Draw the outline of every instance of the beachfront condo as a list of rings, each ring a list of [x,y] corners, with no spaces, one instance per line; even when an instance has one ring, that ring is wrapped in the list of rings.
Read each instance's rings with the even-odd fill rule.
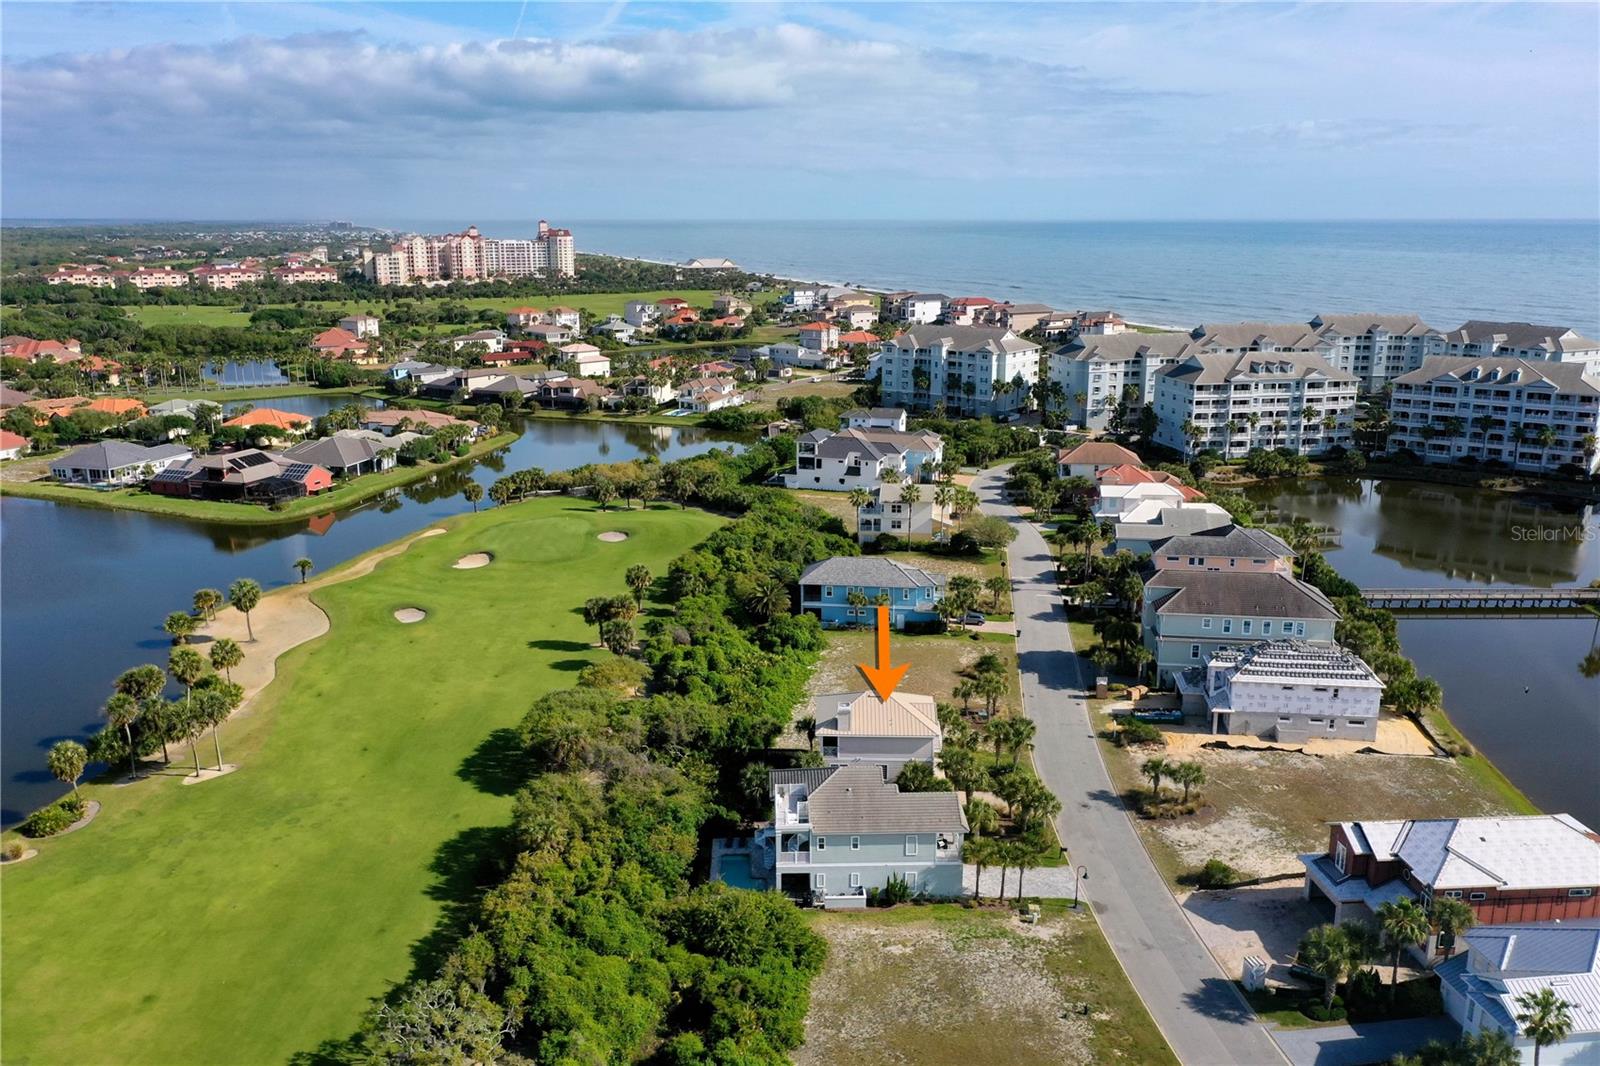
[[[1254,449],[1286,448],[1298,455],[1317,455],[1337,446],[1349,447],[1357,389],[1355,376],[1335,369],[1317,354],[1280,351],[1240,354],[1195,354],[1157,373],[1153,392],[1159,423],[1155,440],[1188,456],[1211,449],[1229,458],[1242,457]]]
[[[1420,369],[1396,379],[1389,406],[1391,425],[1388,446],[1391,452],[1407,449],[1426,462],[1468,461],[1502,463],[1509,468],[1549,473],[1565,469],[1593,474],[1600,465],[1600,363],[1556,362],[1497,357],[1473,359],[1446,356],[1427,359]]]
[[[1004,328],[948,325],[919,325],[884,342],[872,368],[881,375],[883,403],[923,411],[942,405],[949,414],[972,417],[1005,415],[1021,410],[1027,403],[1039,374],[1041,346]]]

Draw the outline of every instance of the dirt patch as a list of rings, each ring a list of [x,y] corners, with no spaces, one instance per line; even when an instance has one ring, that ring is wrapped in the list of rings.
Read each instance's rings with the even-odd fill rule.
[[[189,785],[201,783],[228,775],[240,768],[237,764],[223,763],[220,768],[204,768],[197,773],[186,774],[180,781],[181,785]]]
[[[35,857],[39,854],[39,850],[35,848],[29,848],[20,855],[14,858],[2,855],[0,855],[0,865],[12,865],[27,861]]]
[[[392,614],[396,620],[403,624],[413,624],[423,621],[426,617],[426,611],[413,607],[408,607],[395,610]]]
[[[1405,717],[1385,715],[1379,719],[1376,740],[1333,740],[1314,738],[1302,743],[1277,742],[1250,735],[1214,735],[1200,725],[1176,728],[1161,727],[1166,738],[1169,757],[1188,758],[1196,751],[1207,747],[1238,750],[1253,749],[1302,753],[1318,757],[1367,755],[1442,756],[1413,721]],[[1127,709],[1124,704],[1112,706],[1113,711]]]
[[[1270,977],[1279,982],[1300,986],[1287,972],[1304,932],[1327,919],[1316,905],[1303,899],[1298,884],[1196,892],[1179,899],[1193,926],[1227,976],[1236,979],[1242,974],[1245,956],[1267,959],[1272,965]]]
[[[1024,1066],[1092,1062],[1092,1021],[1076,1012],[1051,974],[1047,959],[1062,931],[1060,926],[1021,927],[1009,919],[885,923],[858,916],[830,916],[815,927],[831,944],[825,970],[814,983],[804,1045],[793,1054],[798,1066],[833,1064],[960,1064],[1002,1062]]]
[[[597,539],[605,542],[612,543],[626,541],[630,535],[625,532],[619,531],[607,531],[597,534]]]
[[[454,569],[463,570],[480,568],[488,566],[493,560],[492,554],[484,552],[466,554],[461,557],[452,565]]]

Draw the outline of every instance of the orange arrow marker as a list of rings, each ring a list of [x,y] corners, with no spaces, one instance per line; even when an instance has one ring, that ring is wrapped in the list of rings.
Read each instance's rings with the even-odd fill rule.
[[[890,666],[890,645],[891,629],[888,605],[878,605],[877,611],[876,649],[877,653],[877,665],[858,664],[859,669],[880,699],[886,700],[891,696],[909,668],[909,663],[894,666]]]

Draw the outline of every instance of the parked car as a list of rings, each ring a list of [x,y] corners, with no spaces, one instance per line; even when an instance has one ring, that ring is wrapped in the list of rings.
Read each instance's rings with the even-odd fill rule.
[[[1184,713],[1177,709],[1149,709],[1132,711],[1132,717],[1141,721],[1156,723],[1181,723],[1184,719]]]
[[[962,625],[983,625],[986,621],[986,617],[982,612],[970,611],[963,614],[962,621]]]

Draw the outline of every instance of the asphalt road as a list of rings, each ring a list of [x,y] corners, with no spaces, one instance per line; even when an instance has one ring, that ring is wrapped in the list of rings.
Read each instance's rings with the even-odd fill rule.
[[[1188,1066],[1284,1066],[1285,1058],[1205,948],[1150,861],[1108,777],[1089,721],[1081,663],[1073,648],[1056,582],[1051,550],[1039,531],[1001,498],[1004,471],[981,474],[975,484],[984,512],[1010,520],[1018,534],[1007,555],[1018,630],[1017,646],[1024,707],[1036,725],[1034,759],[1043,780],[1064,803],[1057,827],[1074,865],[1088,869],[1082,887],[1115,954],[1177,1057]]]

